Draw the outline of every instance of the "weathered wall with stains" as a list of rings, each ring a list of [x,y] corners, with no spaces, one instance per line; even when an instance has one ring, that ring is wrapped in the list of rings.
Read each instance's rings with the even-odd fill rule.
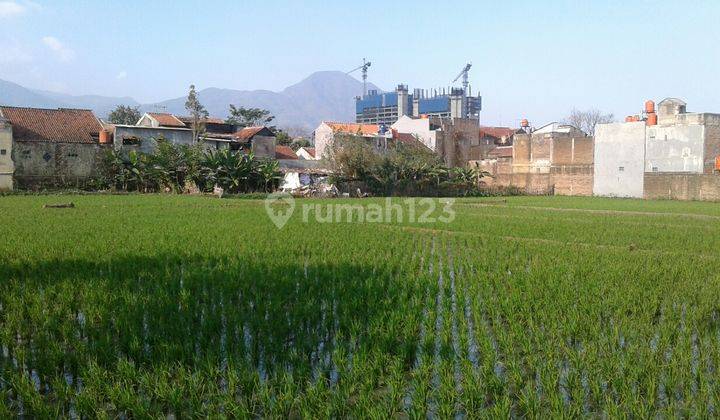
[[[274,160],[275,156],[276,138],[268,136],[255,136],[252,140],[251,149],[252,147],[252,152],[256,158],[270,158]]]
[[[478,144],[480,134],[478,120],[455,118],[450,119],[446,118],[432,118],[431,123],[442,127],[440,131],[436,133],[436,141],[437,146],[436,151],[442,158],[446,166],[451,167],[463,167],[467,166],[469,161],[473,160],[472,153],[472,145]]]
[[[103,158],[109,149],[110,145],[74,143],[36,142],[16,141],[13,146],[12,155],[15,166],[15,181],[17,186],[21,188],[31,188],[42,185],[49,184],[58,185],[63,184],[84,183],[89,179],[97,176],[101,170]]]
[[[193,141],[192,130],[186,129],[151,128],[152,127],[137,126],[117,125],[114,129],[114,147],[117,149],[133,150],[144,153],[153,153],[156,147],[158,139],[164,139],[176,145],[191,145]]]
[[[646,126],[644,122],[600,124],[596,127],[595,138],[593,191],[595,195],[605,196],[642,198],[645,155]]]
[[[716,172],[716,159],[720,157],[720,114],[703,114],[703,119],[705,126],[705,141],[704,152],[703,173],[710,174]]]
[[[661,173],[646,173],[644,180],[645,198],[650,199],[698,200],[715,201],[720,201],[720,175],[714,174]]]
[[[13,189],[13,182],[14,164],[12,158],[12,129],[11,125],[3,120],[0,120],[0,191],[8,191]]]
[[[704,135],[704,126],[697,124],[675,124],[666,126],[648,126],[646,132],[645,172],[680,172],[703,173]]]

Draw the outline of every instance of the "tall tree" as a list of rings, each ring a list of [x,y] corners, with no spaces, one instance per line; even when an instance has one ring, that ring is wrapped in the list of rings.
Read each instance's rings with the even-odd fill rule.
[[[108,116],[108,120],[111,124],[126,125],[134,125],[140,120],[141,116],[140,112],[139,107],[134,107],[122,105],[118,105]]]
[[[600,111],[596,109],[591,109],[584,111],[573,109],[570,115],[566,118],[565,122],[578,128],[590,135],[594,136],[596,126],[599,124],[614,122],[614,114],[604,114]]]
[[[289,146],[293,143],[293,139],[292,138],[289,134],[284,131],[280,130],[276,131],[276,144]]]
[[[190,85],[190,90],[185,105],[186,110],[189,112],[191,119],[193,135],[193,142],[197,143],[201,134],[205,132],[205,122],[209,116],[208,112],[200,102],[194,85]]]
[[[252,126],[264,126],[271,122],[275,117],[267,110],[259,108],[253,108],[237,107],[233,105],[230,105],[230,115],[226,121],[227,123],[245,127]]]

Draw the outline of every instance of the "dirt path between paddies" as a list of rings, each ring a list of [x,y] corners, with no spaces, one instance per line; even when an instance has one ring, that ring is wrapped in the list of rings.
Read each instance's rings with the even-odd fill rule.
[[[579,246],[587,248],[606,249],[615,251],[630,252],[654,255],[662,255],[686,257],[697,257],[708,260],[718,260],[720,255],[708,254],[704,254],[693,252],[672,251],[636,248],[634,245],[616,245],[598,244],[586,242],[563,241],[551,239],[504,235],[493,235],[477,232],[457,231],[409,226],[386,224],[380,224],[381,227],[404,230],[410,232],[415,232],[437,234],[446,234],[452,236],[470,236],[477,237],[496,238],[508,241],[536,243],[537,244],[548,244],[566,246]]]
[[[566,212],[582,212],[587,213],[613,215],[613,214],[622,215],[655,216],[675,216],[708,220],[720,220],[720,216],[690,213],[655,212],[644,211],[622,210],[588,209],[566,208],[534,206],[516,205],[512,205],[491,203],[469,203],[455,202],[454,206],[483,207],[501,207],[513,209],[545,210],[549,211]]]

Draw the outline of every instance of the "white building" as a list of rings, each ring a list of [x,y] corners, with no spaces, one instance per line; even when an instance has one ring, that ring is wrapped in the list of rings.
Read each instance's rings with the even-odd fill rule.
[[[391,130],[403,134],[409,134],[415,137],[432,151],[437,151],[437,130],[440,128],[432,125],[430,118],[414,118],[407,116],[401,116],[395,123],[391,125]]]
[[[675,98],[667,98],[659,103],[656,114],[654,102],[648,101],[645,112],[640,116],[631,116],[623,123],[599,124],[596,129],[595,138],[595,160],[593,194],[603,196],[628,197],[642,198],[646,196],[646,180],[650,174],[712,174],[715,170],[715,161],[720,155],[720,115],[705,113],[686,113],[686,102]]]

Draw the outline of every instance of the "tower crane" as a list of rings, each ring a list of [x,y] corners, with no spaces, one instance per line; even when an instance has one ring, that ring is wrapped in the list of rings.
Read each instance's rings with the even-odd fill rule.
[[[470,68],[471,70],[472,64],[468,63],[452,82],[453,83],[457,82],[462,76],[462,83],[464,90],[467,94],[468,85],[469,85],[468,79],[468,75]]]
[[[358,70],[362,70],[363,90],[363,95],[364,97],[367,93],[367,75],[368,69],[371,65],[371,62],[366,61],[365,57],[364,59],[363,57],[363,64],[350,71],[349,71],[345,74],[350,74]]]

